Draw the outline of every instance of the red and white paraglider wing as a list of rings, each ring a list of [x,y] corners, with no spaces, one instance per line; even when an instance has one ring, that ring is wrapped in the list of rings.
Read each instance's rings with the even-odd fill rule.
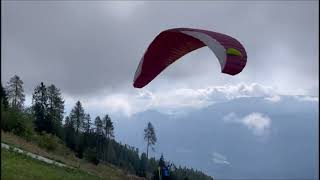
[[[149,46],[141,60],[136,71],[134,79],[134,87],[138,88],[142,88],[150,82],[167,67],[181,57],[190,52],[205,46],[208,46],[214,53],[219,61],[221,67],[222,73],[233,75],[240,73],[246,64],[247,58],[246,51],[239,41],[229,36],[223,34],[210,31],[186,28],[177,28],[175,29],[171,29],[161,32],[153,41]]]

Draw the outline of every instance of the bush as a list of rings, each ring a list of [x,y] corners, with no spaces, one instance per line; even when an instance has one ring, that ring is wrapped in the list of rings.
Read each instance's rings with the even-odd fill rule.
[[[24,137],[28,140],[32,136],[33,132],[32,118],[25,114],[19,111],[12,108],[7,108],[5,111],[3,107],[1,107],[1,129],[8,132],[12,132],[16,135]]]
[[[36,141],[37,143],[40,147],[45,149],[49,151],[55,151],[57,148],[61,140],[57,137],[51,134],[49,134],[42,132],[41,134],[36,136]]]
[[[84,152],[84,158],[88,161],[96,165],[98,165],[99,161],[97,158],[97,153],[96,148],[87,148]]]

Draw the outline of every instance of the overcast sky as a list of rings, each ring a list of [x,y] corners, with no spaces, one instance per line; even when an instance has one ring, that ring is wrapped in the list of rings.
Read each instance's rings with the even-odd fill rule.
[[[149,98],[167,92],[174,92],[170,100],[174,101],[177,92],[184,94],[184,100],[189,101],[188,92],[197,92],[215,87],[238,87],[241,92],[241,85],[247,89],[251,87],[268,88],[280,94],[294,94],[318,96],[319,86],[318,81],[319,67],[319,1],[268,1],[264,2],[244,1],[211,1],[200,2],[182,1],[170,2],[166,1],[152,2],[133,1],[129,2],[85,1],[1,1],[1,20],[2,26],[1,51],[1,80],[4,85],[15,74],[19,75],[23,81],[26,94],[30,97],[34,87],[42,81],[46,84],[55,84],[62,91],[67,104],[73,104],[79,99],[86,103],[86,107],[90,109],[105,108],[132,108],[133,104],[129,100],[136,101],[149,93]],[[153,81],[143,89],[134,89],[132,85],[134,73],[145,50],[158,33],[164,30],[177,27],[184,27],[204,29],[225,33],[238,39],[245,46],[248,56],[247,65],[239,75],[233,76],[222,74],[216,57],[208,48],[204,47],[187,55],[164,71]]]

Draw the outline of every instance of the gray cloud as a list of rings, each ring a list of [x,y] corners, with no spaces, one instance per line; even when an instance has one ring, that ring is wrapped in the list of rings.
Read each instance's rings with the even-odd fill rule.
[[[1,59],[2,67],[2,82],[6,81],[15,74],[19,74],[25,83],[26,92],[31,93],[36,84],[42,81],[56,84],[64,93],[80,96],[91,94],[122,91],[126,90],[133,91],[132,84],[133,75],[140,59],[148,45],[158,33],[167,28],[180,27],[190,27],[208,29],[228,34],[237,38],[244,44],[248,52],[248,64],[244,71],[236,77],[221,74],[216,58],[207,47],[186,56],[161,74],[156,81],[150,84],[147,89],[170,86],[173,82],[179,86],[190,86],[203,87],[214,84],[221,85],[226,82],[235,83],[239,82],[258,83],[275,86],[284,91],[301,88],[312,92],[319,88],[318,79],[318,38],[319,25],[318,20],[318,1],[310,1],[254,2],[250,1],[232,2],[119,2],[56,1],[48,2],[33,1],[29,2],[19,1],[3,1],[2,6],[2,55]]]

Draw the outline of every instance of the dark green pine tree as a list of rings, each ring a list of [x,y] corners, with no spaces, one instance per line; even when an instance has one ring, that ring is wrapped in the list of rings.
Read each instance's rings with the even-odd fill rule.
[[[117,160],[116,154],[114,148],[113,141],[109,140],[108,139],[107,147],[106,160],[111,163],[114,164],[116,164],[116,160]]]
[[[156,157],[153,157],[149,159],[148,162],[147,171],[149,172],[153,172],[158,166],[158,161],[154,158]]]
[[[48,106],[48,118],[52,121],[54,134],[60,137],[61,139],[62,135],[62,125],[64,110],[64,101],[61,94],[60,89],[56,88],[53,84],[47,87]]]
[[[35,129],[37,132],[41,132],[44,131],[48,133],[53,133],[53,126],[52,121],[48,118],[47,113],[48,106],[47,102],[48,99],[46,87],[42,81],[34,90],[34,92],[32,98],[32,105],[35,118],[34,125],[35,123]]]
[[[89,134],[91,129],[91,119],[90,114],[86,114],[85,116],[84,127],[84,132],[87,134]]]
[[[106,138],[109,139],[113,139],[114,137],[114,129],[113,122],[112,122],[110,117],[107,114],[103,119],[103,127],[105,135]]]
[[[9,103],[11,107],[21,110],[23,109],[23,104],[25,100],[25,97],[23,87],[23,82],[20,78],[19,76],[15,75],[8,81],[6,89]]]
[[[1,85],[1,107],[3,104],[4,109],[7,109],[9,104],[8,102],[8,98],[6,90],[2,85],[2,82]]]
[[[92,134],[90,134],[91,132],[91,119],[90,114],[86,114],[85,116],[84,127],[83,140],[83,144],[84,148],[88,148],[88,146],[90,146],[92,144],[91,139],[92,139],[90,135]]]
[[[142,153],[141,156],[140,161],[139,172],[139,176],[146,177],[146,173],[148,165],[148,159],[146,153]]]
[[[95,122],[94,122],[96,129],[95,127],[95,132],[98,136],[103,135],[103,124],[101,119],[98,115],[95,119]]]
[[[95,123],[94,121],[95,127],[96,144],[97,150],[97,155],[98,159],[102,159],[103,158],[104,146],[103,129],[103,124],[101,119],[98,115],[95,119]]]
[[[85,114],[84,110],[80,101],[77,101],[75,106],[71,111],[70,115],[69,116],[70,120],[74,122],[75,130],[77,134],[83,130],[85,129],[83,127],[85,119]]]
[[[71,149],[75,151],[76,149],[76,133],[74,127],[74,122],[70,120],[69,116],[66,116],[65,121],[64,128],[64,132],[65,142],[67,146]]]
[[[74,126],[75,132],[75,143],[76,155],[80,158],[82,158],[85,147],[84,146],[84,140],[82,132],[84,132],[85,116],[85,112],[80,101],[77,101],[74,108],[71,111],[69,116],[70,120]]]
[[[148,159],[148,155],[149,145],[152,149],[153,150],[154,150],[153,145],[155,145],[155,144],[157,140],[157,139],[153,125],[149,122],[148,123],[148,124],[146,128],[144,130],[144,139],[147,143],[147,157]]]

